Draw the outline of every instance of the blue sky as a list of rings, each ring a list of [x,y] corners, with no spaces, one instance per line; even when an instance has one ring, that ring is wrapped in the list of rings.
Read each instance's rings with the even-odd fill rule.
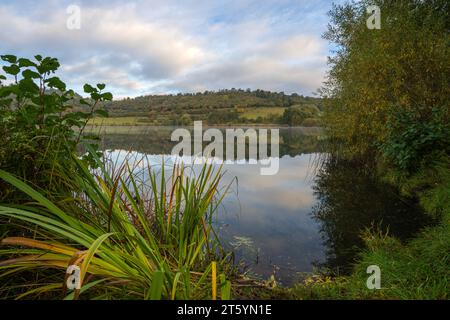
[[[37,54],[58,57],[62,65],[60,76],[70,87],[79,90],[84,83],[106,83],[108,88],[117,98],[157,93],[192,92],[225,88],[245,88],[301,93],[309,96],[322,84],[327,67],[326,60],[330,47],[321,37],[328,23],[327,13],[331,7],[331,1],[321,0],[300,0],[256,1],[250,0],[228,1],[159,0],[149,1],[60,1],[52,0],[32,1],[26,0],[20,1],[0,0],[0,53],[31,57]],[[79,6],[81,14],[81,29],[70,30],[65,26],[69,16],[66,11],[68,6],[73,4]]]

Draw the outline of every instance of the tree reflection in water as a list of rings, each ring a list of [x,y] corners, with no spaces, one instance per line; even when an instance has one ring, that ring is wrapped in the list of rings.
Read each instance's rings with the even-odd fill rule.
[[[395,188],[377,179],[374,173],[359,163],[334,159],[333,157],[327,157],[318,171],[313,189],[318,202],[313,208],[312,214],[315,219],[321,223],[321,231],[327,250],[326,262],[317,266],[339,274],[348,274],[359,253],[364,246],[361,236],[366,228],[374,227],[381,231],[405,241],[413,237],[421,228],[432,223],[431,219],[422,211],[415,199],[402,197]]]

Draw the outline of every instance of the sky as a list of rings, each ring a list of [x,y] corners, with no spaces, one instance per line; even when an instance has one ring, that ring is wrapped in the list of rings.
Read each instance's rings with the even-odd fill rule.
[[[322,85],[327,69],[327,57],[330,53],[330,45],[321,36],[327,27],[328,19],[327,13],[331,8],[331,0],[241,0],[237,1],[201,0],[104,1],[24,0],[18,1],[0,0],[0,54],[12,54],[22,57],[32,57],[37,54],[58,58],[62,66],[58,74],[69,87],[79,91],[85,83],[105,83],[116,98],[131,97],[149,94],[161,94],[237,88],[259,89],[311,95]],[[77,21],[74,11],[67,10],[74,4],[80,11],[79,28],[67,28]]]

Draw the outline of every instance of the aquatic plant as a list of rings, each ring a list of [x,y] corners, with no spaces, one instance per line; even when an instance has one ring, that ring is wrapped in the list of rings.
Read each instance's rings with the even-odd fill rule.
[[[227,278],[231,271],[228,254],[222,249],[213,228],[213,216],[228,188],[220,189],[219,183],[223,174],[211,166],[204,165],[197,175],[189,175],[183,165],[174,165],[170,175],[162,164],[159,174],[151,165],[142,167],[143,162],[131,163],[126,161],[119,165],[108,166],[92,152],[92,156],[99,168],[93,171],[82,159],[72,157],[78,172],[59,172],[73,180],[82,192],[74,193],[72,197],[55,204],[29,185],[7,172],[0,170],[0,178],[30,197],[29,203],[21,205],[9,204],[0,204],[0,217],[21,227],[27,236],[4,237],[1,241],[0,257],[9,257],[0,262],[1,297],[6,298],[26,298],[59,297],[67,299],[82,297],[93,299],[230,299],[231,283]],[[81,287],[68,294],[66,289],[66,269],[72,265],[79,266]],[[35,274],[30,283],[8,283],[9,279],[19,280],[21,274]],[[144,181],[137,181],[136,169],[140,166],[145,172],[147,186],[143,185]]]

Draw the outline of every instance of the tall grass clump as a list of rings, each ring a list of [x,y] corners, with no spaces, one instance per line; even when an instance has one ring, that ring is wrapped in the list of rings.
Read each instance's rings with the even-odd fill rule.
[[[0,217],[20,227],[27,236],[4,237],[1,242],[0,256],[8,258],[0,262],[0,294],[3,298],[126,299],[230,299],[231,284],[228,278],[232,271],[229,262],[229,256],[222,249],[213,228],[213,216],[228,188],[219,186],[222,175],[221,170],[205,165],[195,175],[189,174],[183,165],[174,165],[170,172],[162,165],[159,173],[144,159],[131,162],[126,160],[119,165],[108,165],[93,152],[92,156],[99,169],[93,170],[82,160],[74,156],[72,160],[77,169],[76,173],[72,172],[60,172],[75,183],[82,192],[74,192],[72,196],[55,203],[50,201],[39,191],[10,173],[0,170],[0,178],[28,196],[30,200],[24,204],[0,204]],[[80,267],[81,289],[68,293],[66,286],[66,270],[71,264]],[[32,272],[36,274],[35,280],[20,284],[7,282],[10,278],[18,279],[23,272]],[[43,272],[45,276],[37,276]]]

